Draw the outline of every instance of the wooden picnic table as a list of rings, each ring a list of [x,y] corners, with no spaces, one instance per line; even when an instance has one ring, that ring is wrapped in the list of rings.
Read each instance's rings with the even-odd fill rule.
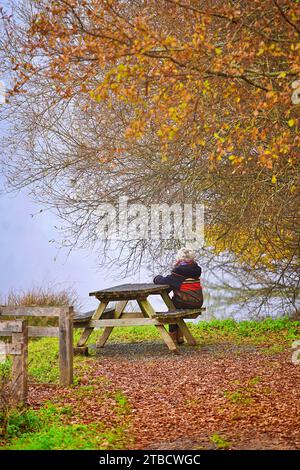
[[[108,339],[114,327],[121,326],[132,326],[153,325],[157,328],[166,344],[171,351],[178,352],[177,346],[169,334],[165,327],[166,324],[177,324],[186,340],[189,345],[195,345],[196,342],[183,318],[195,318],[200,315],[203,308],[181,310],[176,309],[168,293],[172,289],[167,285],[161,285],[150,283],[145,284],[125,284],[89,293],[100,301],[99,305],[92,316],[81,323],[79,319],[77,327],[85,327],[75,349],[77,352],[84,349],[87,341],[95,327],[103,327],[104,330],[96,345],[97,349],[103,347]],[[168,312],[156,312],[148,298],[151,295],[159,295],[163,300],[168,309]],[[124,310],[130,300],[136,300],[141,311],[128,312]],[[117,302],[113,308],[108,308],[109,302]]]

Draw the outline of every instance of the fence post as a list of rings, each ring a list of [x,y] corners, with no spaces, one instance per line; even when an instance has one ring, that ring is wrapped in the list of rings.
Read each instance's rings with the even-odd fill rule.
[[[12,346],[16,345],[16,347],[20,346],[20,354],[15,355],[13,356],[12,377],[12,381],[15,399],[17,403],[26,403],[27,397],[27,390],[28,386],[27,381],[28,351],[28,331],[27,322],[24,320],[17,320],[16,323],[20,323],[22,328],[21,332],[16,333],[12,333]]]
[[[60,386],[66,386],[71,385],[73,381],[73,307],[68,307],[70,308],[62,309],[59,318],[59,355],[60,377]]]

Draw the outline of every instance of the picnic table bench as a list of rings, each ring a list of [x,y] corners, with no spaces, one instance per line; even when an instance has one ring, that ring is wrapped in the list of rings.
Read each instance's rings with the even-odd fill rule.
[[[87,353],[87,349],[86,342],[95,328],[103,327],[104,331],[96,344],[96,348],[103,348],[114,327],[123,326],[133,326],[154,325],[158,330],[163,340],[171,351],[178,353],[177,346],[169,334],[165,327],[166,324],[177,324],[181,331],[185,339],[189,345],[195,345],[196,341],[192,335],[184,319],[197,318],[205,308],[191,309],[176,309],[168,293],[171,286],[148,283],[146,284],[126,284],[120,285],[110,288],[92,292],[88,295],[95,297],[100,302],[95,312],[88,312],[84,315],[75,315],[74,320],[74,328],[84,328],[74,352],[80,352]],[[156,312],[148,298],[151,295],[157,295],[161,297],[169,310],[166,312]],[[130,300],[136,300],[141,311],[128,312],[124,310]],[[109,302],[116,302],[115,306],[108,308]]]

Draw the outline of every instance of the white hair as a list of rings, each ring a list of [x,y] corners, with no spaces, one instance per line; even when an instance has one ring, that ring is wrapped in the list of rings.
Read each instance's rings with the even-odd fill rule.
[[[183,247],[177,252],[176,257],[176,261],[183,260],[187,260],[185,261],[191,260],[195,260],[196,256],[196,254],[194,250],[186,247]]]

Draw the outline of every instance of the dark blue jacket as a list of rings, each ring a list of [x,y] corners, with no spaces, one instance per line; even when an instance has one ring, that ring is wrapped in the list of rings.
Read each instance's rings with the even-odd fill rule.
[[[164,276],[159,275],[155,276],[153,282],[157,284],[165,284],[170,286],[174,292],[173,301],[176,308],[197,308],[202,306],[203,300],[202,288],[200,283],[201,267],[195,262],[179,262],[181,263],[174,267],[170,275]]]

